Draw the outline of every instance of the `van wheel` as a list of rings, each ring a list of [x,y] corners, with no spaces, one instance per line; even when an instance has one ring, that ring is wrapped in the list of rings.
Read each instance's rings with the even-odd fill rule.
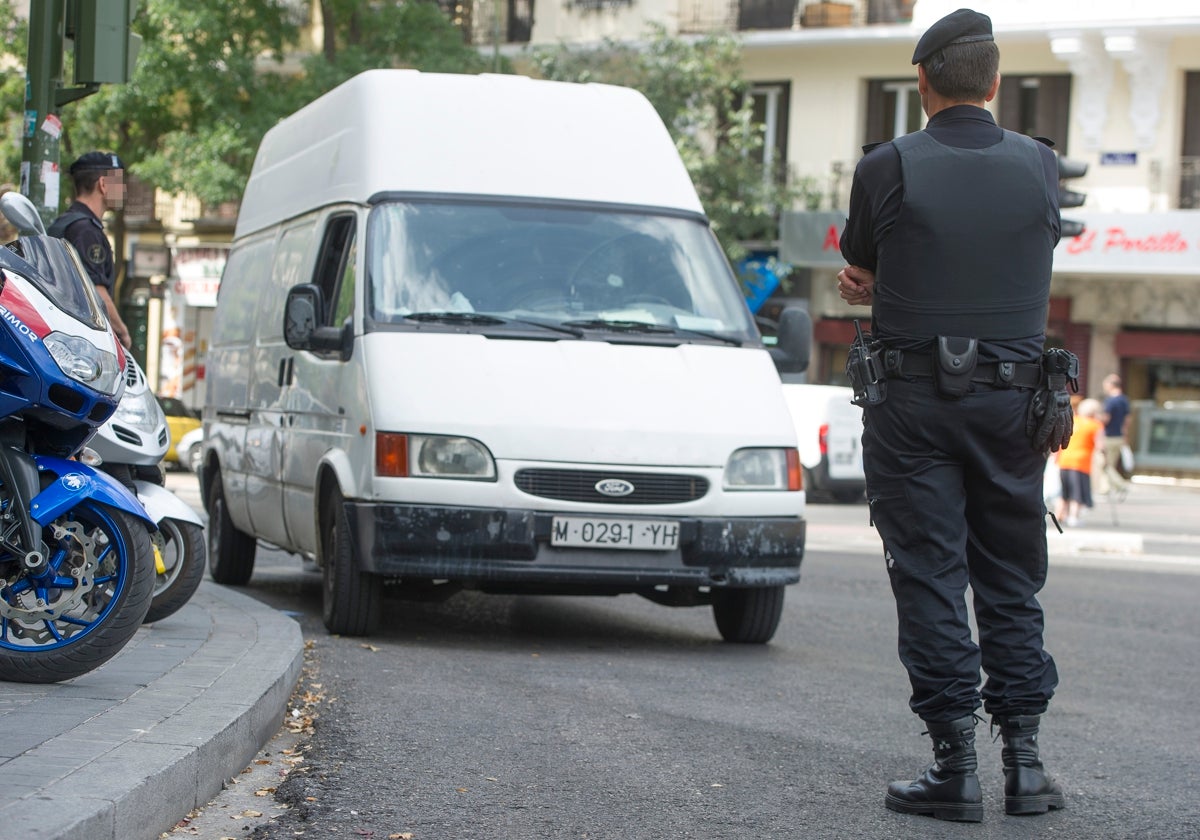
[[[235,528],[229,516],[220,472],[215,471],[209,486],[207,510],[209,519],[207,528],[209,569],[212,579],[220,584],[240,586],[246,584],[251,578],[255,561],[256,539]]]
[[[846,490],[838,490],[831,492],[835,501],[842,504],[855,504],[863,498],[863,492],[860,490]]]
[[[372,634],[378,627],[383,582],[378,576],[362,572],[353,555],[349,524],[340,492],[333,490],[322,508],[323,621],[329,633],[350,636],[360,636]]]
[[[768,642],[775,633],[782,615],[786,587],[780,585],[767,587],[722,589],[714,590],[713,613],[718,630],[725,641],[734,643],[761,644]]]

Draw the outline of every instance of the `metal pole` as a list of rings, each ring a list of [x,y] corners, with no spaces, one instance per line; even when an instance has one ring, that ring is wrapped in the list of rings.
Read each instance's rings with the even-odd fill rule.
[[[61,82],[63,50],[63,23],[64,9],[62,0],[30,0],[26,97],[21,166],[21,192],[33,202],[47,226],[58,214],[61,188],[59,162],[62,125],[56,111],[55,97]]]

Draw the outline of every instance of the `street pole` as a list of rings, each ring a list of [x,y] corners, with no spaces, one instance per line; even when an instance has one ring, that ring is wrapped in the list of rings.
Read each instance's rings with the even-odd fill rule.
[[[30,0],[29,39],[21,171],[21,192],[32,201],[47,226],[58,214],[61,185],[59,164],[62,124],[57,114],[56,94],[61,84],[63,49],[63,0]]]

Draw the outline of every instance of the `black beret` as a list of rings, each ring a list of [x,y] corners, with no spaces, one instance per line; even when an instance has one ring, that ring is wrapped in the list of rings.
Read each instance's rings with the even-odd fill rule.
[[[72,175],[84,171],[100,171],[123,170],[124,166],[117,154],[97,151],[92,151],[82,155],[70,166],[69,171]]]
[[[912,58],[912,64],[917,65],[939,50],[951,45],[994,40],[991,21],[987,15],[963,8],[955,11],[934,23],[923,35],[917,45]]]

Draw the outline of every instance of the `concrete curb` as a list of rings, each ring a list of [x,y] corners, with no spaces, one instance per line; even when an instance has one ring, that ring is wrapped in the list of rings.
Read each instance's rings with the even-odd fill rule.
[[[279,727],[303,663],[303,638],[297,622],[249,597],[206,580],[186,606],[158,624],[141,628],[126,648],[100,669],[65,683],[45,686],[0,683],[0,835],[25,840],[155,840],[194,808],[212,800],[227,779],[240,773]]]

